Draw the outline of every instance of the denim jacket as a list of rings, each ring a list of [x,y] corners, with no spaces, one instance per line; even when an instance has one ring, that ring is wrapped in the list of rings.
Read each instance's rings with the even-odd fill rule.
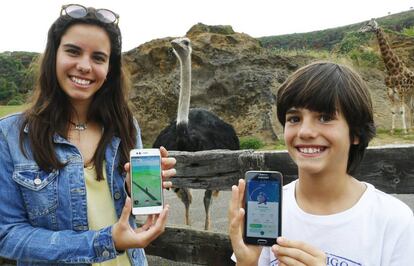
[[[89,230],[87,216],[87,204],[85,183],[83,173],[83,160],[78,149],[58,134],[54,135],[55,151],[59,160],[67,165],[63,169],[48,172],[41,170],[33,159],[27,136],[29,127],[25,128],[25,137],[24,144],[28,154],[28,159],[22,154],[19,144],[19,136],[22,119],[22,114],[16,114],[0,119],[0,257],[17,260],[17,265],[62,265],[67,264],[86,265],[114,258],[117,254],[112,237],[112,226],[96,231]],[[117,168],[119,159],[119,150],[120,138],[113,137],[105,152],[107,181],[114,201],[116,213],[120,217],[126,198],[126,192],[124,186],[125,174],[120,173]],[[147,265],[144,249],[129,249],[128,254],[132,265]],[[142,147],[139,126],[137,126],[138,133],[137,140],[137,149]],[[135,227],[134,217],[130,216],[130,224]]]

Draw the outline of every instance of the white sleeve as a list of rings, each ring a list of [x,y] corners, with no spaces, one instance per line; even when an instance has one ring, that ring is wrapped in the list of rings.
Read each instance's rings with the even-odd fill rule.
[[[413,265],[414,261],[414,216],[411,216],[410,221],[406,225],[405,231],[403,230],[394,247],[390,263],[389,266],[406,265]]]
[[[258,261],[258,266],[269,266],[271,261],[271,248],[269,247],[263,247],[261,254]]]

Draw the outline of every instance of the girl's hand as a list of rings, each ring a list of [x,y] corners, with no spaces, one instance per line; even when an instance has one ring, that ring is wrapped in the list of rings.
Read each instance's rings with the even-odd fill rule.
[[[237,265],[257,265],[260,255],[262,248],[261,246],[247,245],[245,244],[242,237],[244,225],[244,219],[245,211],[243,207],[243,203],[245,187],[245,181],[240,178],[238,186],[232,185],[232,192],[230,204],[228,212],[229,226],[229,234],[233,250],[237,260]]]
[[[279,265],[282,266],[296,265],[305,266],[326,266],[327,260],[326,254],[322,251],[304,242],[298,241],[289,240],[283,237],[278,237],[277,242],[278,244],[272,246],[272,251],[278,259],[280,263]]]
[[[176,171],[174,167],[176,163],[176,159],[171,157],[168,157],[168,152],[164,147],[160,147],[161,159],[162,178],[163,180],[163,188],[169,188],[173,185],[171,181],[164,181],[176,175]],[[130,163],[125,163],[124,168],[127,174],[125,183],[126,181],[127,191],[128,195],[131,195],[131,189],[130,168]]]
[[[129,217],[131,213],[132,207],[131,200],[128,196],[123,209],[119,221],[113,225],[112,230],[112,235],[113,241],[117,250],[125,250],[131,248],[144,248],[164,232],[168,213],[169,209],[169,205],[165,205],[164,208],[160,214],[153,215],[149,215],[144,225],[139,228],[134,229],[130,226],[129,221]]]

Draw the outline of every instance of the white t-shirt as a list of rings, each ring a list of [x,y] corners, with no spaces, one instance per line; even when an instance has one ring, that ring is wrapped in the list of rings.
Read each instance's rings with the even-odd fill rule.
[[[352,266],[356,265],[371,266],[405,266],[414,265],[414,220],[413,211],[404,203],[392,196],[375,189],[373,185],[366,183],[367,189],[357,203],[348,210],[332,215],[312,215],[304,212],[297,204],[295,197],[295,187],[296,181],[283,187],[282,234],[286,239],[303,241],[324,251],[328,256],[327,266]],[[264,247],[259,260],[258,266],[275,266],[279,263],[269,247]]]

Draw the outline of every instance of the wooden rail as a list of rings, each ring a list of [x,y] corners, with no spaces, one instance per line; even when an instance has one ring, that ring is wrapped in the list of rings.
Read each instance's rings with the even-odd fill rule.
[[[286,151],[263,151],[241,150],[237,151],[215,150],[210,151],[190,152],[184,152],[170,151],[170,156],[177,158],[177,176],[172,180],[175,187],[185,187],[201,189],[231,190],[231,186],[237,183],[237,180],[244,177],[245,171],[254,169],[257,170],[276,170],[281,172],[284,176],[284,183],[286,184],[297,178],[297,170],[296,166]],[[359,169],[355,175],[357,179],[371,183],[377,188],[387,193],[404,194],[414,194],[414,144],[408,144],[406,145],[395,145],[372,147],[368,148]]]
[[[205,231],[183,228],[174,226],[176,227],[166,227],[165,232],[148,246],[145,249],[146,253],[152,255],[163,257],[174,261],[190,263],[197,265],[234,265],[230,258],[232,254],[231,242],[227,234]]]

